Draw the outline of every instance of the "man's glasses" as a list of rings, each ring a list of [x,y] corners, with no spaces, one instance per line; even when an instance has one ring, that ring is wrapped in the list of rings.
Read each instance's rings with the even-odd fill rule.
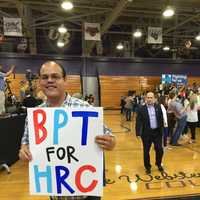
[[[57,81],[63,78],[63,76],[59,74],[55,74],[47,75],[43,74],[45,75],[40,75],[40,79],[44,81],[48,81],[49,79],[49,78],[53,81]]]

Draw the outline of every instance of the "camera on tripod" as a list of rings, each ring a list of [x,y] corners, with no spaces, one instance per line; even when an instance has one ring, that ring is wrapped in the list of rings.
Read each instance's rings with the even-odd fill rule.
[[[32,94],[33,91],[33,88],[32,81],[38,79],[38,76],[31,71],[31,69],[27,69],[26,72],[26,78],[28,82],[29,90]]]
[[[31,69],[27,69],[26,72],[26,77],[27,81],[31,81],[35,79],[38,79],[38,76],[31,71]]]

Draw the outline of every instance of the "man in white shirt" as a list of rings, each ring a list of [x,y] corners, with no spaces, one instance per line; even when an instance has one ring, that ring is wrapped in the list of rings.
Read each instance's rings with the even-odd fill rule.
[[[83,108],[91,106],[86,102],[82,100],[72,97],[68,94],[66,94],[65,89],[66,74],[65,70],[62,66],[57,63],[53,61],[48,61],[41,66],[39,73],[39,80],[40,86],[47,98],[47,101],[43,103],[40,107],[73,107]],[[112,134],[111,130],[104,125],[104,134],[96,137],[94,142],[95,142],[104,150],[112,150],[115,145],[115,138]],[[24,134],[22,138],[21,147],[19,155],[20,159],[27,161],[32,161],[32,155],[29,149],[29,134],[28,130],[27,121],[26,122]],[[83,199],[88,200],[100,200],[100,197],[87,196],[61,197],[55,196],[49,198],[52,200],[81,200]]]

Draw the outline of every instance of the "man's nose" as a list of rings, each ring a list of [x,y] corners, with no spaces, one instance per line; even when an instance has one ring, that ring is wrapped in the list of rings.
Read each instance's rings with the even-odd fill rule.
[[[51,76],[49,76],[47,80],[48,82],[52,82],[56,80]]]

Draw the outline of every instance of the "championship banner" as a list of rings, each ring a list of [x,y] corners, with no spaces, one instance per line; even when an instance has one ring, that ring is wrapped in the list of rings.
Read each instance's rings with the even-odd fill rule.
[[[103,192],[103,152],[95,142],[95,136],[103,134],[103,109],[99,107],[99,108],[90,107],[88,108],[72,108],[68,109],[62,108],[28,108],[28,122],[30,149],[33,159],[29,164],[29,173],[30,193],[34,195],[63,196],[102,196]]]
[[[22,32],[22,23],[21,18],[5,18],[4,16],[3,20],[3,24],[4,34],[6,36],[17,36],[21,37],[23,35]]]
[[[162,28],[160,27],[148,27],[148,44],[162,44],[163,40],[162,42],[163,39],[162,38]]]
[[[100,28],[100,24],[98,23],[84,23],[84,30],[85,36],[85,40],[91,40],[100,41],[101,39]]]

